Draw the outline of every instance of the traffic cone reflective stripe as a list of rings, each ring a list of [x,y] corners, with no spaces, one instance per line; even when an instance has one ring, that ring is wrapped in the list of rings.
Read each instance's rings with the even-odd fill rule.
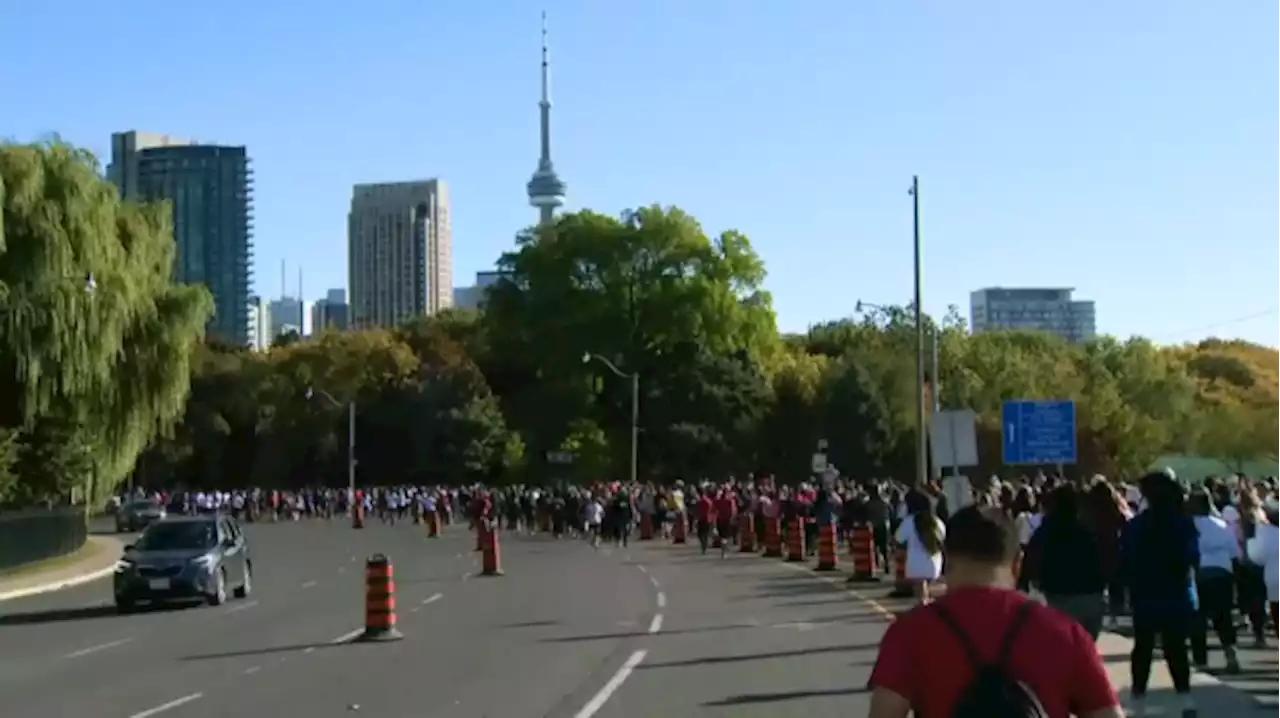
[[[765,530],[764,553],[764,557],[778,558],[782,557],[781,521],[778,517],[767,518],[764,521]]]
[[[849,542],[851,559],[853,566],[853,573],[848,582],[875,582],[879,580],[876,568],[874,533],[870,525],[866,523],[858,523],[854,525]]]
[[[803,562],[805,558],[804,524],[801,518],[794,518],[788,523],[787,530],[787,552],[786,561],[791,562]]]
[[[823,522],[818,525],[817,549],[818,561],[815,571],[832,571],[836,569],[838,560],[838,553],[836,545],[836,529],[834,525],[828,522]]]
[[[911,586],[906,577],[906,570],[907,550],[905,545],[899,544],[894,547],[893,556],[895,584],[893,589],[888,596],[892,598],[903,598],[912,596],[914,593]]]
[[[384,555],[379,554],[369,558],[366,563],[366,610],[365,629],[359,640],[368,641],[387,641],[400,639],[404,637],[397,629],[395,592],[392,562]]]

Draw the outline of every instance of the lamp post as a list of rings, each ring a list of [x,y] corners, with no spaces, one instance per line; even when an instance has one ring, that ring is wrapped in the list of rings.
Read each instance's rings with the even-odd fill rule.
[[[631,483],[635,484],[638,479],[638,445],[639,423],[639,372],[628,373],[623,371],[606,358],[598,354],[588,352],[584,354],[582,360],[584,364],[588,364],[593,360],[599,361],[620,378],[629,379],[631,383],[631,411],[630,478]]]
[[[354,503],[356,478],[356,403],[354,399],[346,404],[348,416],[348,483],[349,499],[354,513],[355,507]],[[322,397],[335,407],[342,408],[344,404],[336,399],[330,394],[322,389],[316,389],[309,386],[306,391],[306,398],[310,400],[317,395]]]

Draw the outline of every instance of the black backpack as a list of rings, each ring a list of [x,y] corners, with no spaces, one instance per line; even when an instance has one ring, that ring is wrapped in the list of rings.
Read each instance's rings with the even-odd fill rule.
[[[994,662],[983,660],[954,617],[939,604],[934,604],[938,616],[960,642],[974,668],[975,675],[961,693],[951,712],[952,718],[1048,718],[1048,714],[1030,687],[1012,677],[1006,668],[1014,638],[1036,605],[1028,599],[1019,606],[1004,636],[999,654]]]

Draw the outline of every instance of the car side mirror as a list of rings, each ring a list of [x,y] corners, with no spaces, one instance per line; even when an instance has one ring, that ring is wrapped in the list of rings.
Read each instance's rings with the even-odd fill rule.
[[[129,552],[134,550],[136,545],[132,544],[126,544],[123,548],[124,553],[125,552]]]
[[[238,544],[234,538],[225,538],[222,544],[224,548],[233,548]]]

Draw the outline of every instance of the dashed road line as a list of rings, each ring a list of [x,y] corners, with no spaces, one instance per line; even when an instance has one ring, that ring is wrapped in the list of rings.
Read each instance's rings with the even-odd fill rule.
[[[665,592],[659,591],[656,596],[657,605],[659,609],[665,608],[667,602]]]
[[[363,627],[357,628],[345,633],[330,641],[331,644],[340,644],[348,642],[358,637],[364,632],[364,628]]]
[[[613,694],[617,692],[633,672],[643,661],[647,654],[647,650],[636,650],[602,688],[575,714],[573,718],[592,718],[603,708]]]
[[[300,585],[301,588],[306,589],[311,588],[316,586],[318,582],[314,580],[310,580],[305,582]]]
[[[249,667],[245,669],[244,674],[247,675],[251,675],[260,671],[262,667],[255,665]]]
[[[443,598],[443,594],[439,593],[435,593],[422,601],[420,605],[428,605],[439,600]]]
[[[91,646],[66,654],[64,658],[69,659],[73,659],[93,654],[102,651],[124,645],[133,641],[133,638],[125,638]]]
[[[649,579],[652,585],[656,588],[660,588],[660,584],[656,578],[652,576],[649,576]]]
[[[651,635],[659,633],[662,627],[663,621],[663,614],[659,613],[654,615],[648,628],[648,633]]]
[[[803,573],[814,579],[825,583],[837,591],[864,603],[891,622],[896,619],[896,614],[875,599],[854,589],[849,588],[842,578],[823,575],[816,573],[810,568],[804,565],[784,562],[777,564]]]
[[[248,601],[246,602],[236,604],[228,608],[224,612],[224,614],[231,614],[250,609],[258,605],[258,601]]]
[[[638,570],[643,573],[648,573],[648,571],[647,567],[641,564],[637,565]]]
[[[200,699],[203,697],[203,693],[195,693],[179,698],[143,711],[134,714],[129,718],[148,718],[165,712]]]

